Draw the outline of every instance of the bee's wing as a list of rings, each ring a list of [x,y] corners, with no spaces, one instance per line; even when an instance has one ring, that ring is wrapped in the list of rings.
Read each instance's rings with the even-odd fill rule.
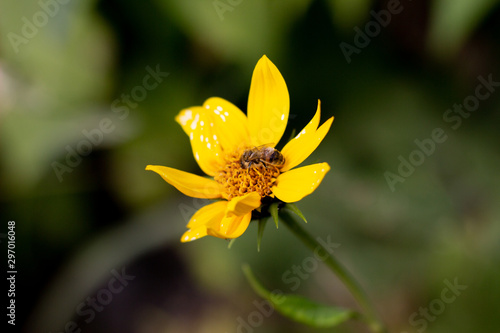
[[[257,148],[250,150],[250,151],[246,159],[249,161],[255,160],[260,158],[260,152],[258,148]]]

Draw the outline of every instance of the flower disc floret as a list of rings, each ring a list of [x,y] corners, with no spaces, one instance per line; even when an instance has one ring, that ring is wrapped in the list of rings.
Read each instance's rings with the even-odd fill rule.
[[[261,197],[272,196],[272,189],[280,173],[280,169],[276,166],[270,165],[262,166],[264,165],[253,166],[249,168],[244,168],[241,163],[241,152],[235,152],[225,157],[226,165],[214,177],[215,180],[223,186],[229,200],[235,197],[242,196],[252,192],[257,192]]]

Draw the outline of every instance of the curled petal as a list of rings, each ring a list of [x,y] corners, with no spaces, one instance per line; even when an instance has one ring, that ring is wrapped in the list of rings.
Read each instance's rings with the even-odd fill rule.
[[[167,182],[175,187],[181,192],[186,195],[197,198],[203,198],[208,199],[221,198],[224,190],[220,184],[213,180],[172,168],[154,165],[148,165],[146,169],[157,173]]]
[[[189,230],[185,232],[181,238],[182,242],[192,241],[208,235],[214,236],[222,239],[236,238],[242,235],[248,227],[250,222],[253,209],[251,205],[255,205],[257,194],[259,206],[260,204],[260,197],[257,193],[251,194],[236,200],[236,198],[229,202],[224,200],[213,203],[203,207],[196,212],[190,220],[187,226]],[[232,209],[229,207],[232,201]],[[231,214],[227,213],[231,210]]]
[[[249,128],[252,144],[258,146],[266,144],[274,147],[280,140],[285,130],[288,119],[289,111],[289,93],[285,82],[281,74],[275,65],[264,55],[258,62],[253,73],[249,95],[247,112]]]
[[[227,207],[227,201],[220,201],[207,205],[199,209],[191,218],[187,225],[189,230],[185,232],[181,238],[181,242],[186,242],[195,240],[205,236],[208,234],[208,229],[211,228],[219,229],[219,225],[223,218]]]
[[[251,220],[251,211],[245,215],[239,216],[234,215],[229,217],[224,217],[220,223],[220,227],[218,230],[209,228],[207,231],[209,235],[215,236],[215,237],[227,239],[232,238],[236,238],[242,235],[246,230]]]
[[[287,203],[299,201],[304,197],[312,193],[318,187],[326,173],[331,169],[327,163],[318,163],[288,171],[279,175],[277,179],[276,184],[272,189],[275,196],[279,199]]]
[[[327,120],[319,129],[317,129],[320,118],[320,101],[318,101],[318,105],[316,113],[313,118],[296,137],[289,141],[281,151],[285,159],[285,163],[280,171],[284,172],[289,170],[303,162],[318,146],[327,134],[330,128],[334,118],[332,117]]]
[[[261,205],[261,196],[256,192],[252,192],[243,196],[235,197],[230,200],[227,206],[226,216],[234,216],[232,215],[241,216],[245,215],[249,212],[257,208]]]
[[[222,200],[207,205],[199,209],[191,218],[187,225],[188,228],[194,229],[203,225],[210,226],[217,225],[224,216],[226,211],[228,202],[224,200]]]

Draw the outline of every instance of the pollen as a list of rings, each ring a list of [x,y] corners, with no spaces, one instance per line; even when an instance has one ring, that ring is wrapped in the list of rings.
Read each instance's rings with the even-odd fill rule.
[[[242,167],[240,160],[241,152],[236,152],[225,156],[226,162],[224,166],[214,178],[218,182],[223,185],[228,196],[228,200],[231,200],[233,197],[242,196],[252,192],[257,192],[262,197],[270,196],[275,197],[272,193],[272,189],[280,173],[280,169],[272,165],[260,166],[255,165],[249,168]]]

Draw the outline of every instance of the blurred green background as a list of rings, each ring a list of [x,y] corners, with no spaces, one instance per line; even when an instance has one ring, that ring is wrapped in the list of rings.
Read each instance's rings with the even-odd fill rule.
[[[178,242],[192,213],[207,202],[183,196],[154,173],[143,170],[147,164],[159,164],[201,174],[190,151],[189,141],[173,118],[182,108],[202,104],[207,97],[221,96],[245,110],[252,71],[259,58],[265,54],[278,66],[287,83],[291,100],[290,120],[285,137],[295,128],[300,130],[314,114],[317,99],[322,99],[322,120],[336,116],[330,133],[307,162],[326,161],[333,167],[317,191],[297,204],[310,221],[304,228],[341,245],[334,251],[365,288],[392,332],[498,332],[500,328],[500,229],[499,124],[500,90],[493,84],[488,98],[479,101],[477,110],[452,122],[445,119],[447,110],[472,99],[482,78],[500,82],[500,9],[496,0],[367,1],[186,0],[120,1],[42,0],[38,2],[4,0],[0,1],[0,204],[2,252],[6,253],[7,221],[16,221],[17,331],[34,332],[324,332],[290,322],[278,314],[265,314],[252,302],[261,301],[245,281],[240,265],[247,262],[267,287],[304,295],[324,303],[356,307],[350,295],[323,265],[316,267],[294,291],[283,275],[312,255],[283,226],[276,230],[272,223],[267,226],[259,253],[256,247],[257,226],[253,224],[229,251],[226,241],[208,237],[185,245]],[[390,187],[384,173],[398,173],[399,157],[406,159],[418,148],[414,141],[428,139],[435,128],[442,128],[447,137],[405,180]],[[445,280],[467,286],[451,303],[442,303]],[[128,275],[122,291],[115,293],[109,284],[117,274]],[[344,323],[335,332],[365,332],[364,325]],[[386,8],[397,8],[381,27],[373,13],[389,13]],[[156,81],[144,89],[144,78],[152,71],[161,72]],[[347,58],[340,45],[356,48]],[[96,296],[102,306],[86,303]]]

